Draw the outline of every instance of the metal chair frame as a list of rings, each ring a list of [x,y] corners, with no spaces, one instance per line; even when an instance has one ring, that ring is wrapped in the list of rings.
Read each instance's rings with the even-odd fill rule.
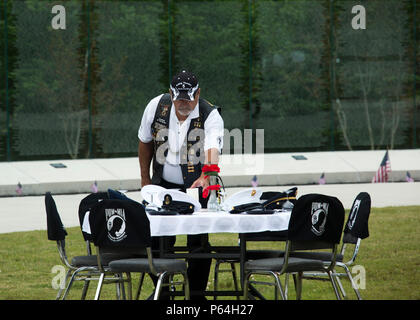
[[[360,246],[362,238],[358,238],[354,241],[348,242],[343,242],[343,244],[340,253],[344,256],[346,248],[349,243],[354,244],[354,248],[351,259],[345,262],[336,261],[335,266],[339,267],[344,269],[344,273],[339,273],[334,268],[333,274],[340,290],[341,295],[345,299],[349,299],[340,280],[340,277],[347,277],[355,293],[358,300],[363,300],[357,286],[355,283],[350,271],[349,268],[354,262],[357,256]],[[304,279],[313,280],[325,281],[324,274],[320,273],[312,272],[306,272],[302,275]],[[328,261],[324,261],[324,264],[328,264]]]
[[[122,298],[124,300],[126,299],[124,282],[128,282],[128,299],[132,301],[132,287],[131,274],[126,272],[126,279],[122,273],[116,273],[111,271],[109,266],[104,266],[101,262],[101,256],[100,251],[98,247],[96,247],[97,260],[99,273],[98,283],[97,288],[95,294],[94,300],[99,300],[102,290],[103,285],[109,283],[116,283],[117,297],[118,300]],[[107,277],[108,274],[112,277]]]
[[[224,259],[218,258],[214,260],[216,260],[214,272],[214,290],[217,291],[218,285],[218,272],[231,272],[233,277],[232,279],[236,290],[238,290],[238,283],[236,271],[235,267],[235,263],[240,263],[240,259]],[[275,231],[266,231],[264,232],[247,234],[243,237],[242,241],[248,242],[263,241],[280,241],[285,242],[286,238],[285,234],[280,235]],[[280,250],[250,250],[245,254],[247,255],[249,254],[254,255],[259,252],[268,257],[283,252]],[[220,269],[220,264],[229,264],[231,268]],[[218,296],[214,296],[215,301]],[[241,299],[238,295],[237,300]]]
[[[303,242],[298,242],[287,240],[286,245],[284,258],[277,258],[280,259],[284,259],[281,270],[280,271],[260,270],[245,271],[244,288],[244,299],[248,299],[248,290],[249,284],[265,284],[274,285],[277,293],[278,289],[283,300],[287,300],[287,293],[286,289],[284,290],[279,277],[284,274],[288,275],[289,274],[293,274],[295,282],[296,296],[297,301],[301,299],[302,287],[303,271],[297,272],[288,272],[288,268],[290,253],[296,250],[311,250],[317,248],[317,249],[332,247],[332,251],[333,259],[328,264],[324,266],[323,270],[317,270],[325,274],[327,274],[332,285],[335,295],[338,300],[342,300],[338,291],[333,270],[336,262],[337,250],[337,244],[332,245],[321,242],[313,242],[306,244]],[[270,283],[258,281],[250,280],[250,276],[254,274],[265,275],[269,275],[273,277],[275,281]],[[275,298],[277,301],[277,294],[275,294]]]
[[[214,290],[216,291],[218,287],[218,272],[230,272],[232,273],[235,289],[236,291],[238,287],[235,267],[235,263],[239,263],[239,259],[216,259],[214,274]],[[287,200],[282,206],[283,209],[293,209],[293,204],[289,199],[295,200],[296,196],[297,188],[291,188],[283,192],[287,196],[280,195],[276,198],[271,197],[270,201],[268,198],[263,199],[266,200],[266,206],[277,202],[277,205],[279,205],[279,201]],[[220,269],[220,264],[230,264],[230,269]],[[294,196],[289,196],[291,192],[295,193]],[[259,239],[254,237],[254,241],[260,241]],[[262,236],[261,241],[263,241],[265,236]],[[213,297],[216,301],[217,296]],[[274,239],[272,240],[276,241],[279,239]],[[276,193],[283,193],[281,192],[273,192]],[[271,241],[268,238],[267,241]],[[239,297],[236,298],[239,299]]]
[[[365,192],[360,192],[357,196],[351,208],[346,226],[343,231],[342,246],[340,253],[343,257],[348,244],[354,245],[354,249],[351,258],[347,262],[339,261],[336,262],[336,267],[344,268],[344,273],[333,270],[334,276],[340,289],[340,293],[344,299],[349,299],[340,280],[340,277],[347,277],[355,293],[358,300],[362,300],[362,298],[358,288],[354,281],[349,268],[354,263],[359,251],[362,239],[368,237],[368,220],[370,213],[370,195]],[[302,276],[306,279],[317,280],[326,280],[323,274],[311,272],[307,272]],[[353,220],[352,225],[361,219],[361,227],[363,231],[359,230],[354,233],[347,227],[351,218]],[[360,201],[363,200],[364,216],[361,218],[360,214],[356,214],[362,205]],[[352,213],[354,208],[357,208],[355,217],[352,217]],[[324,261],[324,264],[328,264],[328,261]],[[359,200],[356,207],[355,206],[357,200]]]
[[[158,300],[160,296],[162,287],[166,286],[170,286],[183,285],[185,293],[185,299],[188,300],[190,299],[190,293],[187,272],[171,272],[165,271],[159,273],[156,269],[153,263],[152,251],[151,247],[146,247],[146,251],[149,268],[151,273],[157,276],[158,280],[155,291],[153,296],[153,300]],[[96,245],[96,250],[98,259],[98,263],[101,273],[95,297],[95,300],[98,300],[100,296],[103,283],[106,275],[111,274],[117,276],[116,282],[121,284],[124,289],[124,282],[128,282],[128,296],[130,301],[132,298],[132,281],[130,272],[125,272],[127,278],[124,278],[122,273],[117,273],[112,269],[112,265],[104,268],[101,264],[101,258],[100,248]],[[138,289],[136,293],[136,300],[139,299],[144,278],[145,273],[141,273]],[[173,281],[173,276],[179,274],[183,276],[184,281]],[[169,282],[165,283],[164,281],[166,277],[169,277]],[[124,290],[123,292],[123,296],[125,299]],[[145,259],[143,258],[137,258],[140,259]]]
[[[95,281],[100,279],[100,275],[101,273],[97,265],[87,265],[78,267],[72,264],[68,259],[66,251],[65,242],[66,233],[65,233],[62,240],[58,240],[54,239],[56,242],[59,255],[62,263],[67,269],[67,271],[64,280],[64,285],[60,285],[56,296],[56,300],[60,299],[65,300],[67,297],[73,285],[74,281],[85,281],[83,288],[81,298],[81,299],[85,301],[90,281]],[[61,224],[61,219],[59,214],[58,209],[54,212],[49,213],[47,208],[47,217],[49,214],[56,215]],[[91,256],[90,243],[87,239],[86,243],[87,245],[87,256]],[[47,192],[46,197],[48,193],[51,195],[51,199],[56,209],[56,205],[51,193]],[[121,295],[117,287],[117,297],[118,299]],[[113,280],[108,278],[107,280]]]
[[[180,269],[176,268],[170,271],[166,270],[158,270],[155,265],[154,261],[159,261],[159,258],[153,258],[151,244],[150,226],[143,206],[131,200],[113,199],[115,200],[104,200],[90,213],[98,216],[94,218],[96,224],[96,218],[98,225],[92,227],[93,232],[92,235],[96,250],[98,267],[101,272],[95,296],[95,299],[99,299],[104,281],[106,275],[112,275],[116,277],[116,281],[121,287],[125,299],[124,283],[128,283],[128,294],[130,301],[132,298],[132,284],[131,273],[141,273],[139,284],[136,295],[137,300],[140,295],[145,273],[153,274],[158,277],[153,299],[158,300],[163,286],[173,286],[183,284],[185,299],[190,300],[190,292],[186,265],[185,261]],[[101,210],[106,210],[108,205],[124,208],[128,208],[125,212],[126,217],[133,221],[129,224],[131,234],[135,234],[144,236],[143,238],[134,236],[132,241],[128,236],[128,242],[115,242],[110,245],[107,243],[107,239],[98,228],[103,228],[102,223],[105,216],[101,214]],[[128,258],[115,258],[106,266],[102,265],[102,258],[105,253],[126,255]],[[175,282],[173,276],[178,274],[183,276],[183,281]],[[124,270],[126,262],[131,264],[129,271]],[[134,271],[138,262],[143,264],[138,266],[140,271]],[[169,283],[164,283],[165,277],[169,277]]]
[[[64,282],[65,284],[71,275],[70,281],[68,283],[65,289],[65,291],[62,297],[62,300],[65,300],[71,288],[74,281],[85,281],[82,293],[81,300],[85,300],[90,280],[96,280],[92,277],[98,275],[98,268],[94,266],[89,266],[75,267],[69,262],[66,254],[64,241],[57,240],[56,242],[61,261],[67,267],[67,271]],[[62,292],[65,288],[60,286],[59,290],[56,297],[56,300],[60,299]],[[83,275],[79,275],[80,272]]]
[[[101,280],[101,275],[102,273],[97,266],[88,266],[76,267],[71,264],[68,260],[65,249],[63,241],[57,241],[57,245],[60,257],[62,262],[68,269],[65,278],[64,283],[67,283],[68,279],[70,278],[63,295],[62,300],[66,299],[75,280],[76,281],[85,281],[82,291],[81,300],[85,300],[87,293],[89,287],[90,281],[97,281]],[[124,288],[121,288],[121,286],[117,286],[116,291],[116,295],[117,299],[121,299],[121,295],[125,296],[124,295]],[[115,283],[119,284],[118,278],[112,277],[102,278],[102,280],[111,283]],[[60,287],[56,297],[56,300],[60,299],[62,292],[65,288]]]

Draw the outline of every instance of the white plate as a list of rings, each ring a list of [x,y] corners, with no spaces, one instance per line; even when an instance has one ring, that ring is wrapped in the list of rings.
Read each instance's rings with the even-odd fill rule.
[[[256,203],[260,202],[260,198],[262,194],[263,193],[261,189],[255,188],[250,188],[248,189],[242,190],[237,192],[226,199],[223,203],[222,207],[225,211],[229,211],[232,210],[232,207],[244,204],[251,203]]]
[[[164,189],[166,190],[161,190],[158,194],[158,201],[160,202],[159,206],[162,206],[165,195],[168,194],[171,196],[173,201],[181,201],[191,203],[194,205],[194,211],[199,211],[201,208],[201,203],[186,193],[183,192],[178,190],[172,189]]]

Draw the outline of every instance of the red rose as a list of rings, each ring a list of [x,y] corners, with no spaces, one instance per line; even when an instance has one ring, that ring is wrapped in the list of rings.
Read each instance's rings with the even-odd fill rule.
[[[218,165],[216,164],[213,164],[209,165],[204,165],[202,169],[202,172],[220,172],[220,169]]]
[[[206,188],[204,189],[202,194],[203,198],[207,198],[210,190],[220,190],[220,188],[221,186],[217,184],[218,185],[210,185]]]

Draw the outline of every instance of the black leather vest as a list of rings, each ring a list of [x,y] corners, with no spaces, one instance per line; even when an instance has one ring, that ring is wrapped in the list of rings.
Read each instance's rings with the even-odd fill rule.
[[[205,158],[204,151],[204,124],[208,116],[216,107],[204,99],[199,98],[199,117],[191,120],[189,128],[186,137],[180,150],[181,167],[185,188],[189,188],[195,180],[200,177]],[[153,167],[152,184],[160,184],[162,178],[163,166],[165,160],[168,152],[168,139],[169,121],[172,104],[170,94],[166,93],[162,97],[159,102],[152,125],[152,132],[154,144]],[[190,157],[195,154],[195,157]]]

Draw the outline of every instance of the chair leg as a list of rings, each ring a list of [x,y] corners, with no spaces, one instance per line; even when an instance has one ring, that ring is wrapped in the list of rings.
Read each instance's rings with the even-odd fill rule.
[[[289,273],[286,273],[285,276],[285,282],[284,295],[286,300],[287,300],[288,292],[288,287],[289,277]]]
[[[276,300],[278,300],[278,296],[279,288],[278,290],[277,285],[274,285],[274,300],[278,301]]]
[[[220,260],[216,259],[215,269],[214,274],[214,291],[217,291],[218,289],[218,277],[220,265]],[[214,295],[214,300],[217,300],[217,295]]]
[[[295,284],[296,296],[296,300],[301,300],[302,292],[302,282],[303,272],[298,272],[297,274],[293,274],[293,276]]]
[[[276,300],[277,302],[278,298],[278,291],[279,291],[277,287],[278,286],[274,286],[274,300]]]
[[[118,279],[116,283],[115,281],[116,291],[116,298],[117,300],[121,300],[121,281],[118,281]],[[121,278],[120,277],[119,273],[118,275],[113,275],[116,276],[117,278]]]
[[[235,291],[239,291],[238,287],[237,276],[235,267],[235,263],[233,262],[230,263],[232,274],[234,285]],[[237,296],[237,300],[240,300],[240,298],[241,297]]]
[[[336,296],[337,300],[341,300],[341,297],[338,291],[336,284],[334,280],[335,277],[332,271],[327,271],[328,275],[333,287],[334,292]]]
[[[172,274],[171,273],[168,277],[168,281],[169,289],[170,292],[175,292],[176,290],[176,288],[174,284],[173,283],[173,279],[174,275]],[[172,294],[170,297],[170,300],[174,300],[175,297]]]
[[[126,274],[127,278],[128,294],[128,299],[131,300],[132,300],[132,288],[131,273],[127,272]]]
[[[82,293],[81,300],[85,300],[86,298],[87,293],[88,289],[91,279],[86,279],[84,283],[83,290],[82,288]]]
[[[249,298],[248,294],[249,292],[248,293],[249,287],[249,279],[251,275],[251,273],[247,273],[244,278],[243,297],[244,300],[248,300]]]
[[[78,272],[82,270],[81,268],[73,272],[73,273],[68,284],[68,285],[62,298],[62,300],[65,300],[73,284],[74,280],[78,273]]]
[[[286,300],[285,294],[278,275],[274,272],[271,272],[271,273],[275,280],[276,286],[280,292],[280,293],[282,300]]]
[[[140,296],[141,290],[143,283],[145,275],[145,273],[142,273],[140,277],[139,284],[135,299],[138,300]]]
[[[122,300],[126,300],[126,298],[125,287],[123,274],[121,273],[120,275],[119,273],[120,285],[122,297]]]
[[[182,274],[184,278],[184,290],[185,300],[190,300],[190,295],[189,280],[186,272]]]
[[[263,273],[255,272],[262,275],[270,275],[274,278],[275,282],[269,284],[275,286],[276,290],[280,291],[280,293],[282,300],[286,300],[285,294],[278,274],[272,271],[269,271],[265,272],[261,272]],[[248,293],[249,285],[249,279],[252,273],[249,273],[245,275],[244,280],[244,291],[243,298],[246,300],[250,299],[249,298],[249,291]],[[277,298],[277,293],[275,293],[275,297]]]
[[[65,288],[60,285],[56,298],[56,300],[59,300],[64,289]],[[65,277],[64,284],[66,284],[70,274],[72,270],[70,269],[68,269],[68,270]]]
[[[116,296],[117,300],[126,300],[125,285],[124,286],[125,279],[124,281],[123,273],[119,273],[114,275],[117,279],[115,283],[116,287]]]
[[[116,289],[116,296],[117,300],[126,300],[127,298],[126,292],[125,289],[125,282],[127,282],[128,290],[128,299],[132,301],[132,288],[131,273],[128,272],[126,273],[127,279],[124,279],[124,274],[122,273],[115,274],[114,277],[116,277],[116,283],[115,281]]]
[[[343,269],[344,268],[348,278],[356,295],[358,300],[362,300],[362,298],[356,284],[355,284],[351,274],[347,266],[343,265]]]
[[[338,274],[334,273],[335,279],[337,283],[341,294],[343,298],[344,299],[348,299],[347,295],[346,294],[345,290],[341,282],[340,277]]]
[[[158,300],[160,295],[163,283],[164,277],[166,276],[166,272],[164,272],[160,274],[156,285],[154,296],[153,300]]]
[[[97,289],[95,294],[95,298],[93,299],[98,300],[99,300],[101,291],[105,276],[105,273],[101,273],[100,277],[99,278]]]

